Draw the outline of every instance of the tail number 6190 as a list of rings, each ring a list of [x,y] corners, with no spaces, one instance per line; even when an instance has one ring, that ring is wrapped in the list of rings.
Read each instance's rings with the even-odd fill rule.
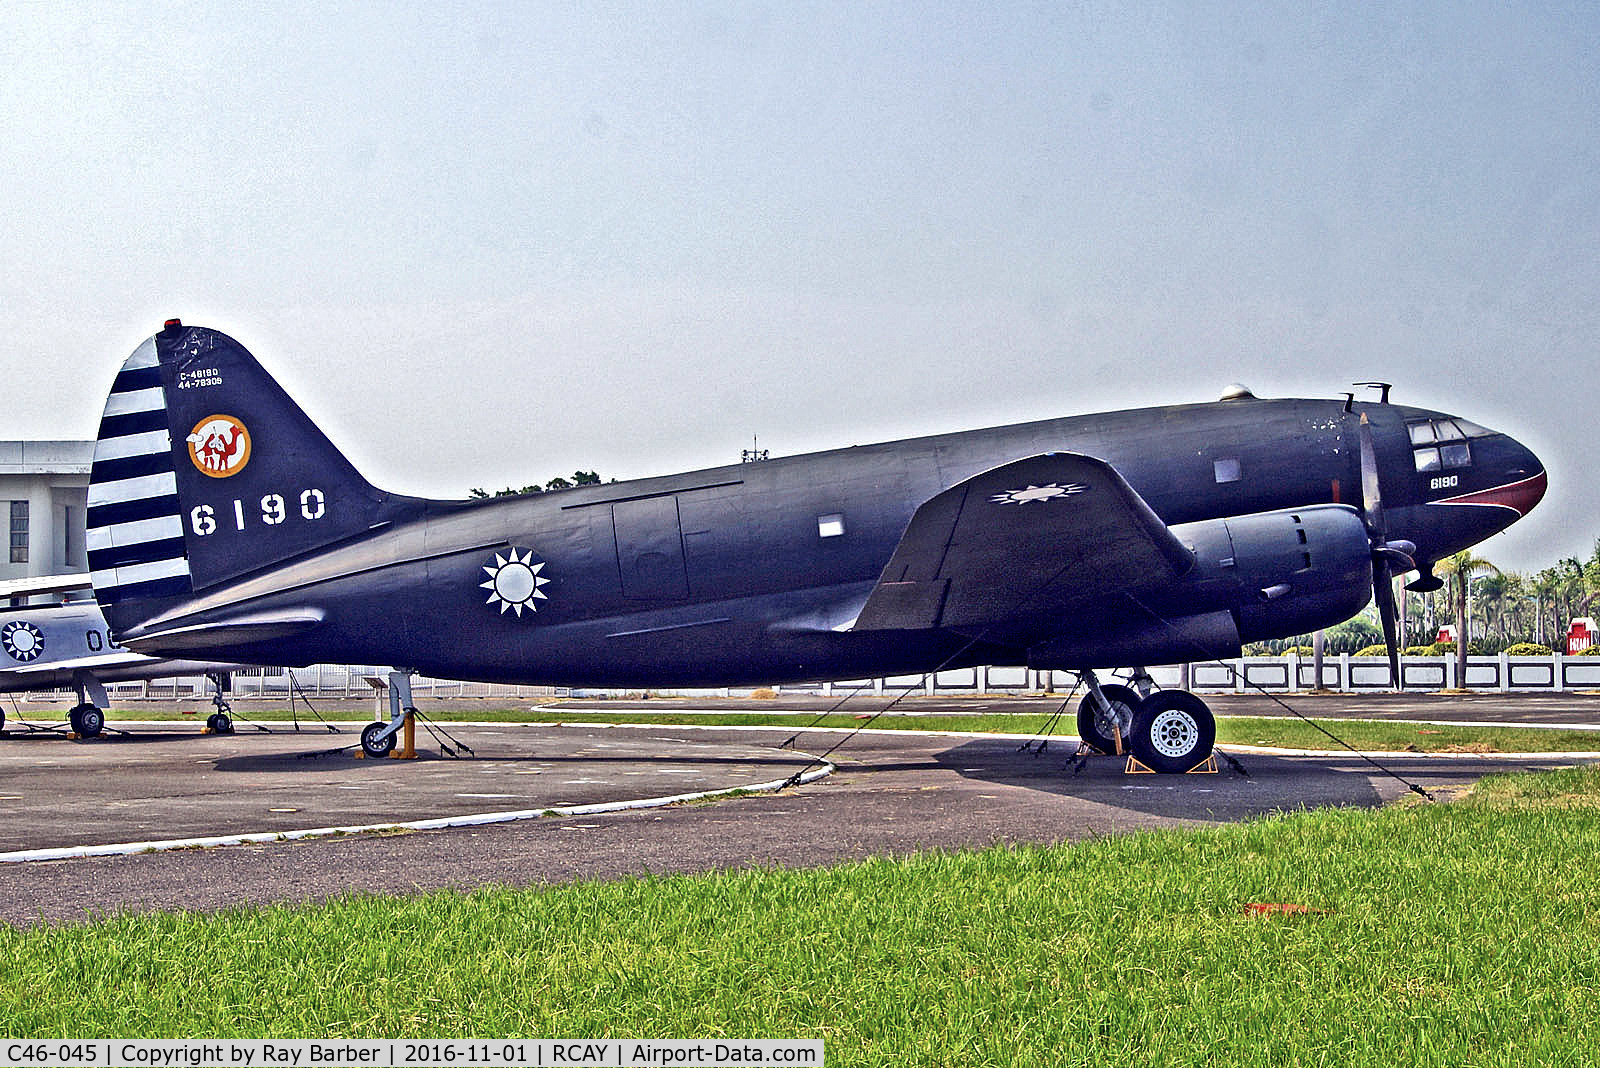
[[[298,494],[297,509],[294,500],[277,493],[269,493],[260,498],[259,505],[248,508],[242,499],[231,500],[231,508],[224,506],[224,514],[230,511],[234,529],[243,532],[257,521],[267,526],[281,525],[297,511],[300,519],[307,521],[321,520],[327,515],[326,496],[319,488],[309,488]],[[218,509],[207,503],[191,509],[189,516],[190,531],[197,537],[209,536],[219,530]]]

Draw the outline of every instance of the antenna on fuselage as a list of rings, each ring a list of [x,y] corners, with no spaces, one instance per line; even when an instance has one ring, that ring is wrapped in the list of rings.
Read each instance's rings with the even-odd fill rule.
[[[1390,392],[1393,387],[1392,383],[1372,381],[1352,383],[1358,387],[1364,387],[1376,389],[1380,391],[1380,404],[1389,404]],[[1350,410],[1347,406],[1347,411]]]

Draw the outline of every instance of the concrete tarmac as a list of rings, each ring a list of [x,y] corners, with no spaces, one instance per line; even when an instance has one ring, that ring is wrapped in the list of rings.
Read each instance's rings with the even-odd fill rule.
[[[163,909],[217,910],[243,904],[314,901],[350,892],[398,893],[499,884],[522,886],[756,866],[808,866],[936,848],[977,848],[998,843],[1065,841],[1141,828],[1202,825],[1309,806],[1380,804],[1405,794],[1410,782],[1446,798],[1487,772],[1569,765],[1569,757],[1381,757],[1396,778],[1355,757],[1241,756],[1250,775],[1126,776],[1119,761],[1100,757],[1073,772],[1071,740],[1054,740],[1043,753],[1023,750],[1017,740],[863,732],[832,755],[839,771],[805,787],[711,803],[389,835],[367,835],[70,860],[0,864],[0,922],[78,922],[109,913]],[[478,756],[452,761],[431,747],[419,761],[358,761],[347,753],[306,757],[355,740],[353,734],[196,736],[189,725],[170,724],[91,743],[0,735],[0,850],[422,819],[436,816],[672,795],[783,779],[844,738],[843,732],[806,733],[791,751],[778,748],[793,730],[448,725]],[[1477,703],[1470,714],[1498,721],[1514,716],[1524,696]],[[1596,703],[1577,709],[1542,708],[1537,715],[1592,723]],[[1435,706],[1400,718],[1460,719],[1468,714],[1457,700],[1450,710]],[[1335,712],[1331,698],[1317,698],[1317,715]]]

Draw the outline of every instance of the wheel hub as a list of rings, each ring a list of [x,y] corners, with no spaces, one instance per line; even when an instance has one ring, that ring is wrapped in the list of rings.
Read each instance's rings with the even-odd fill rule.
[[[1178,758],[1191,754],[1200,742],[1200,730],[1197,722],[1189,713],[1175,709],[1161,711],[1153,720],[1150,729],[1150,738],[1153,748],[1164,756]]]
[[[1125,739],[1131,734],[1134,716],[1133,708],[1119,701],[1111,701],[1109,710],[1098,713],[1095,720],[1096,727],[1108,738],[1112,737],[1113,733]]]

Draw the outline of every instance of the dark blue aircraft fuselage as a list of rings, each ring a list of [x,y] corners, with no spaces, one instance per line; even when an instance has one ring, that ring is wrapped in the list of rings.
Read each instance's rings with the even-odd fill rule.
[[[1477,542],[1523,515],[1544,492],[1543,466],[1518,442],[1444,414],[1400,405],[1254,398],[1080,416],[761,461],[676,475],[474,502],[429,501],[383,493],[366,484],[237,342],[213,331],[181,327],[156,336],[125,365],[106,409],[91,488],[91,561],[97,593],[119,638],[141,651],[263,663],[391,663],[454,679],[583,685],[723,685],[903,674],[981,663],[1081,668],[1233,656],[1241,642],[1299,633],[1352,616],[1371,597],[1374,509],[1364,503],[1359,420],[1367,417],[1388,543],[1414,542],[1420,567]],[[1059,543],[1064,571],[1011,583],[1034,559],[991,554],[993,596],[951,580],[948,561],[1007,540],[1006,516],[1033,522],[1088,483],[1009,484],[1006,464],[1052,460],[1107,480],[1094,499],[1127,505],[1105,519],[1105,551],[1092,539]],[[909,545],[938,527],[940,504],[1000,468],[982,498],[995,504],[976,536],[949,518],[950,545]],[[913,574],[927,561],[944,559],[943,577]],[[1161,561],[1152,573],[1127,572],[1132,559]],[[1054,590],[1043,610],[1028,585]],[[891,557],[910,561],[901,574],[886,574]]]

